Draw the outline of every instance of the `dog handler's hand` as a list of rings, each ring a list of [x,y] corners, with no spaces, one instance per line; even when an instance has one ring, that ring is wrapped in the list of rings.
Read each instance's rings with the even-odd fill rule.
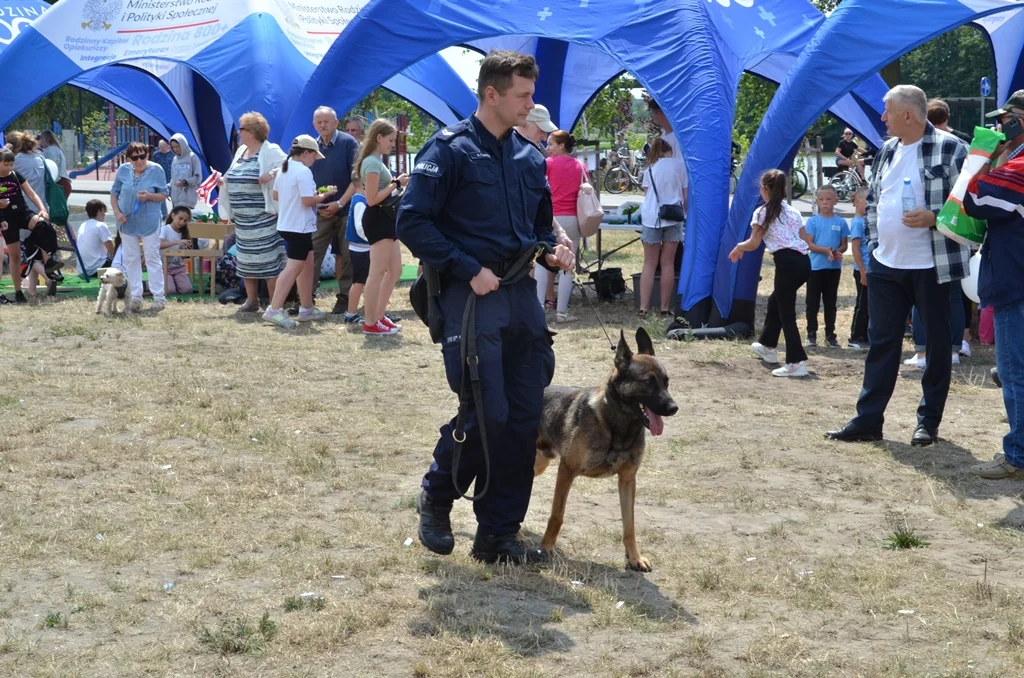
[[[484,266],[480,271],[470,282],[473,291],[479,296],[483,296],[498,289],[500,285],[500,279],[489,269]]]
[[[557,244],[554,249],[554,253],[546,255],[546,261],[549,265],[558,267],[563,271],[571,271],[575,264],[575,257],[571,249],[561,244]]]

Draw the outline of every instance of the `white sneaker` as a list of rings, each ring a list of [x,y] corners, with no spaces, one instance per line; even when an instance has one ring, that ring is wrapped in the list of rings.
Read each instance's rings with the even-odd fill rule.
[[[952,356],[952,365],[956,366],[961,364],[960,363],[960,357],[958,353],[953,353]]]
[[[805,360],[798,363],[789,363],[784,366],[777,369],[773,370],[772,375],[779,377],[804,377],[809,375],[807,370]]]
[[[152,302],[151,307],[151,311],[157,312],[164,310],[166,304],[165,300],[157,299]]]
[[[971,357],[971,347],[969,341],[963,340],[959,353],[966,357]]]
[[[131,298],[128,302],[127,306],[130,311],[134,313],[140,313],[142,310],[142,300],[138,298]]]
[[[754,342],[751,347],[755,354],[765,362],[771,364],[778,364],[779,362],[777,349],[773,348],[769,349],[758,342]]]
[[[903,361],[903,365],[910,367],[915,367],[919,369],[925,369],[926,365],[926,358],[918,358],[916,355]]]

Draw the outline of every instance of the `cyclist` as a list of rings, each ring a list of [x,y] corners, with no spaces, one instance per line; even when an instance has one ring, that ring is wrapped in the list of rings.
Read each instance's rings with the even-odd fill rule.
[[[630,169],[631,163],[631,153],[627,142],[626,142],[624,133],[618,133],[616,142],[612,150],[618,157],[619,162],[628,169]]]
[[[858,145],[853,141],[853,133],[851,129],[846,128],[835,152],[837,166],[845,168],[856,168],[857,173],[861,181],[864,182],[864,161],[860,156],[862,152]]]

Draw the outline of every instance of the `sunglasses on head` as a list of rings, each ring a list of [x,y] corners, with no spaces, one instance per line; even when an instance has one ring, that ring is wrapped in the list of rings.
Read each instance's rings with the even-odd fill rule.
[[[144,155],[134,155],[129,157],[130,161],[135,161],[144,159],[148,156]]]

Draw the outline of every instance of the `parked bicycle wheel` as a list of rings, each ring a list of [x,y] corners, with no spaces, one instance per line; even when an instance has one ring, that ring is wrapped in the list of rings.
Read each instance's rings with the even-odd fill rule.
[[[841,202],[850,200],[854,191],[859,185],[858,177],[852,171],[844,171],[837,174],[830,180],[830,184],[836,192],[837,198]]]
[[[792,199],[798,199],[804,196],[808,189],[808,178],[806,174],[802,169],[794,168],[791,172],[791,195]]]
[[[621,194],[630,187],[631,181],[631,176],[622,166],[609,169],[605,177],[604,184],[605,190],[613,194]]]

